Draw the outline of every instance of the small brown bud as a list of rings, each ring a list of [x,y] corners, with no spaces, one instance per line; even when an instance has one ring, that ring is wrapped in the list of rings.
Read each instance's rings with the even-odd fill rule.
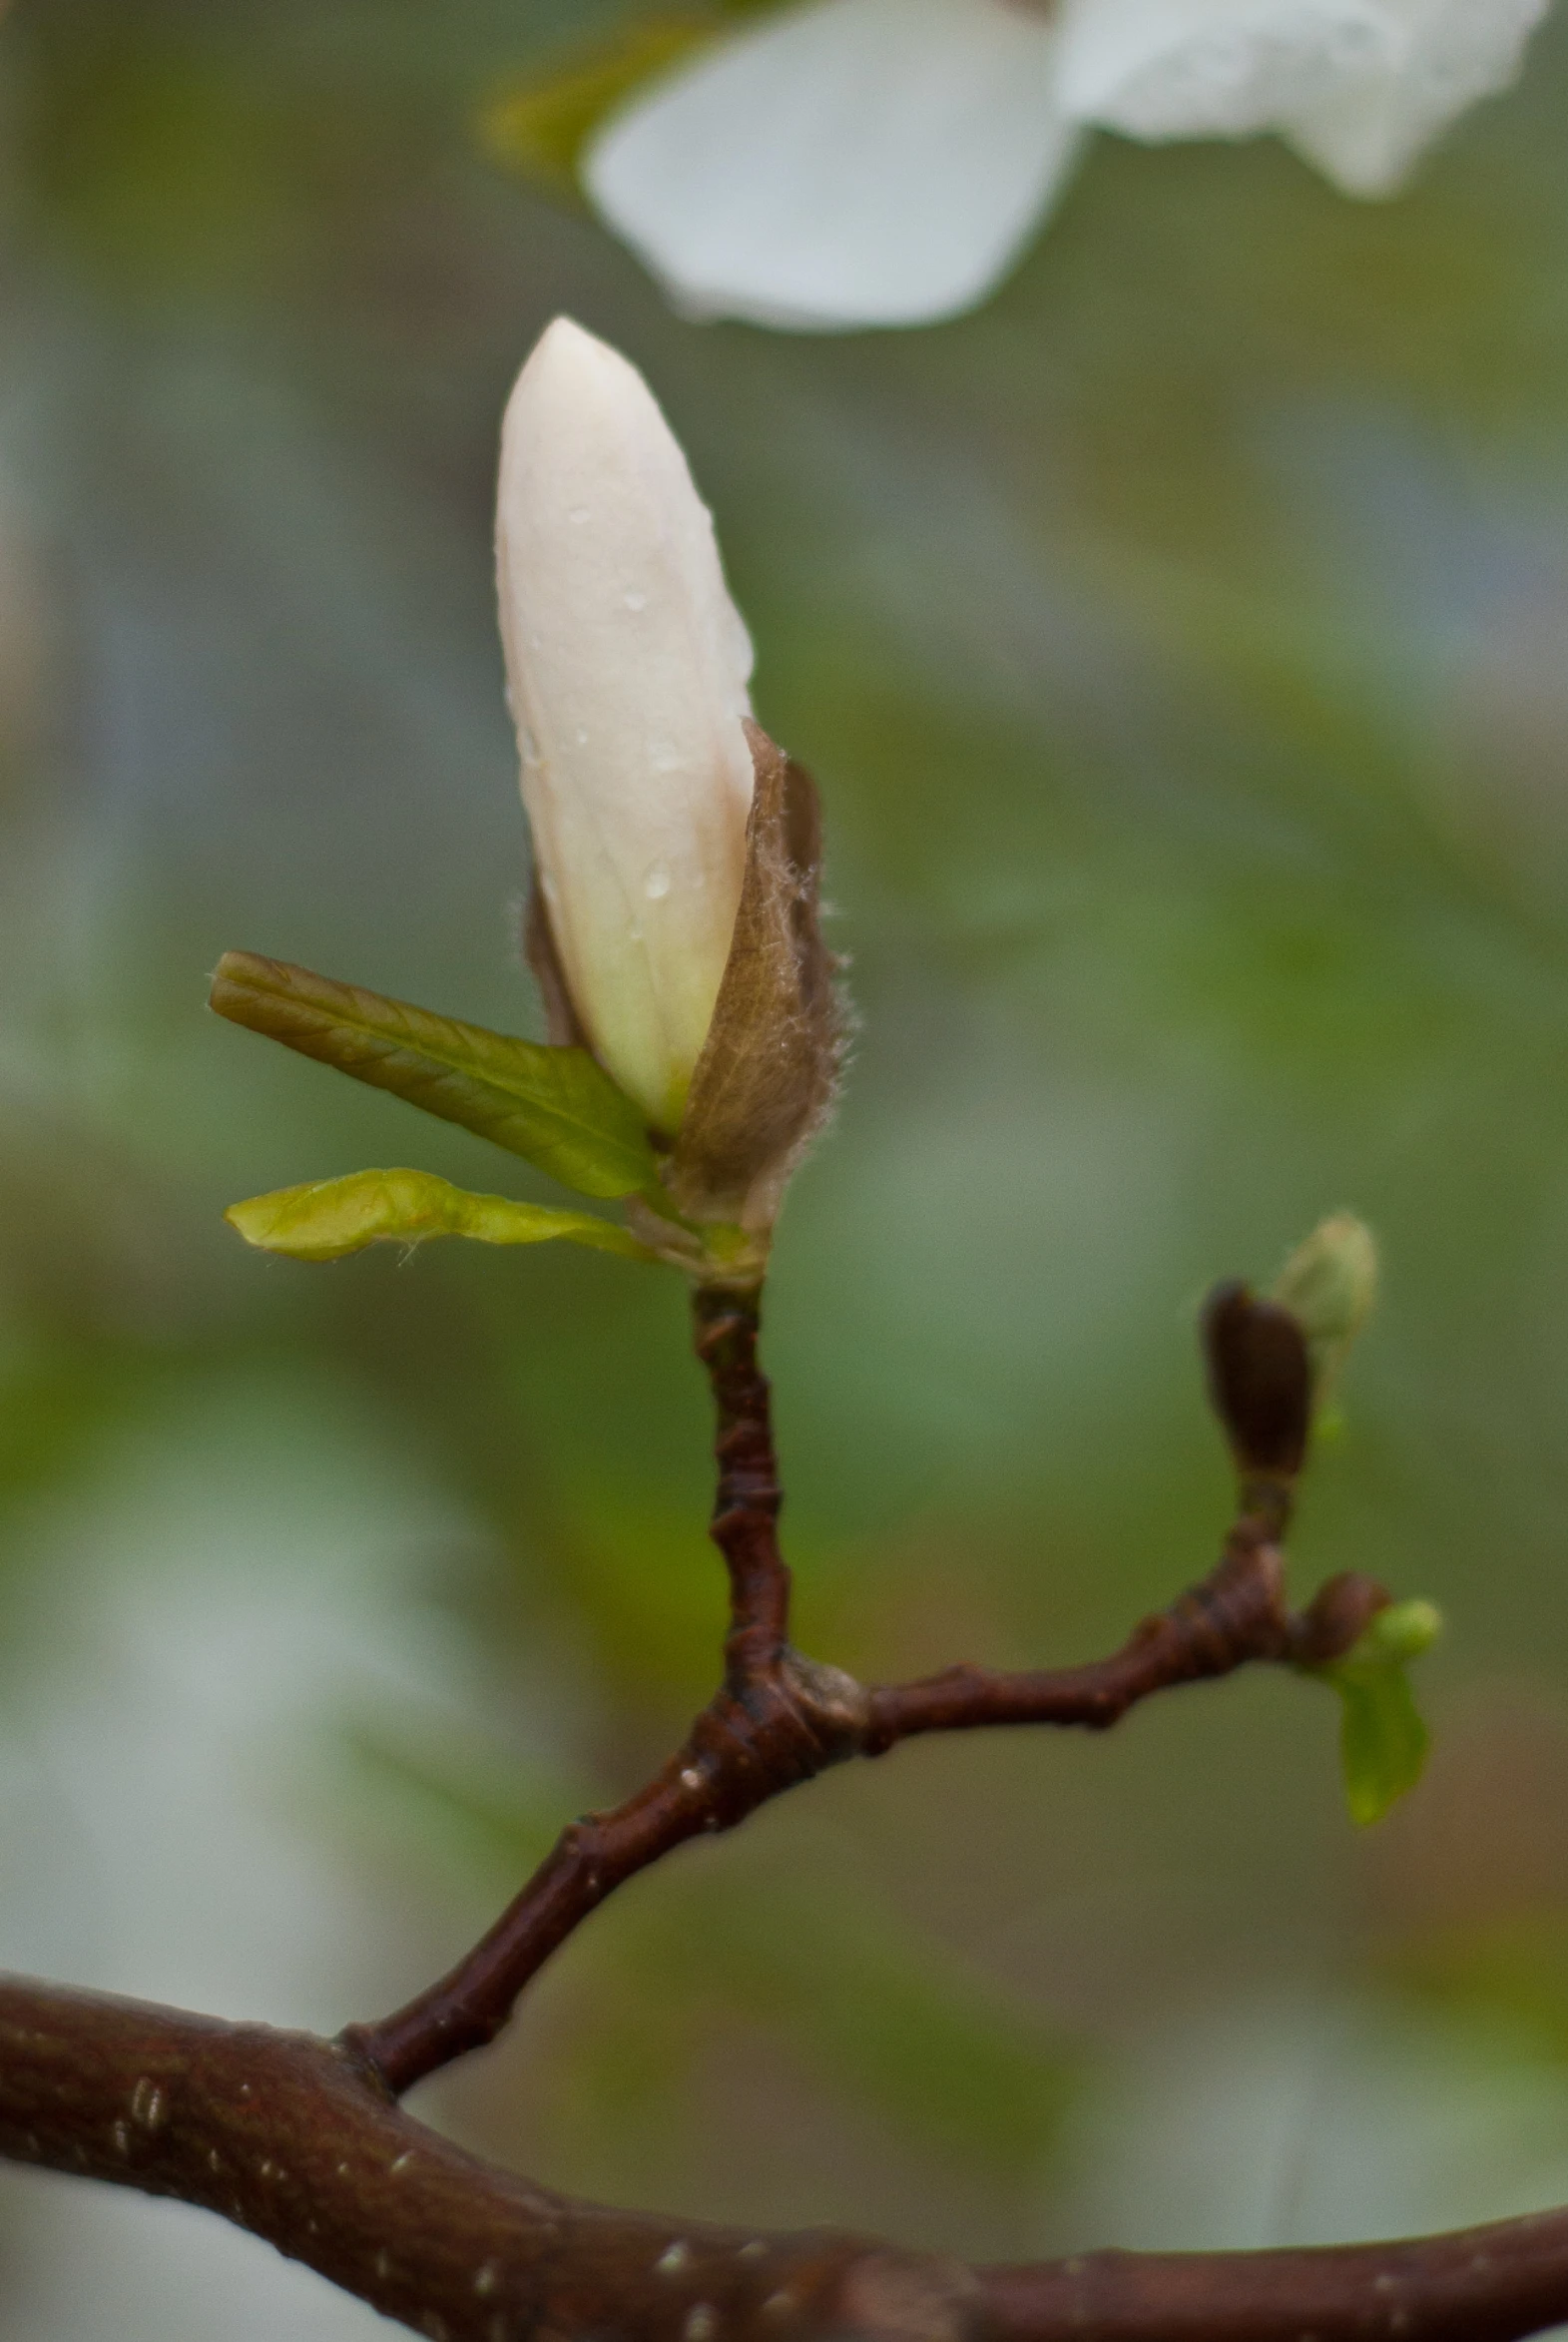
[[[1294,1657],[1303,1665],[1324,1665],[1340,1658],[1356,1645],[1374,1618],[1391,1607],[1387,1590],[1365,1573],[1351,1571],[1334,1575],[1319,1588],[1300,1620]]]
[[[1257,1298],[1246,1284],[1232,1280],[1215,1288],[1204,1307],[1202,1333],[1211,1401],[1224,1426],[1238,1465],[1244,1473],[1288,1480],[1300,1471],[1305,1456],[1310,1420],[1311,1378],[1307,1342],[1297,1319],[1280,1304]]]

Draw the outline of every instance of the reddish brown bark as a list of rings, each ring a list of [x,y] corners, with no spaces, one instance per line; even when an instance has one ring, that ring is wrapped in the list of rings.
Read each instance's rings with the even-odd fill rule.
[[[720,2333],[777,2336],[814,2330],[857,2247],[852,2240],[812,2235],[772,2239],[754,2249],[751,2235],[576,2203],[477,2161],[404,2113],[344,2049],[316,2039],[14,1980],[0,1980],[0,2151],[17,2159],[181,2199],[219,2212],[435,2342],[507,2342],[635,2329],[653,2342],[719,2342]]]
[[[827,2231],[775,2235],[613,2210],[563,2197],[476,2160],[408,2116],[342,2048],[316,2039],[0,1978],[0,2154],[216,2210],[433,2342],[1510,2342],[1568,2318],[1568,2211],[1545,2214],[1433,2238],[1355,2247],[1213,2255],[1096,2253],[1033,2267],[976,2268]]]
[[[986,2331],[997,2342],[1516,2342],[1568,2318],[1568,2211],[1558,2210],[1441,2235],[1365,2245],[1205,2254],[1094,2253],[1046,2265],[980,2270],[987,2311]]]
[[[1279,1536],[1289,1493],[1281,1482],[1233,1528],[1215,1571],[1164,1613],[1141,1624],[1123,1650],[1103,1661],[1055,1671],[1008,1674],[964,1665],[922,1682],[866,1689],[838,1670],[803,1658],[787,1644],[789,1579],[776,1533],[782,1503],[771,1429],[769,1386],[757,1363],[759,1316],[756,1295],[698,1292],[695,1341],[716,1398],[718,1486],[711,1532],[730,1570],[731,1606],[724,1682],[660,1774],[621,1806],[575,1820],[486,1937],[450,1973],[379,2024],[352,2027],[345,2038],[394,2093],[497,2035],[526,1985],[555,1950],[618,1886],[691,1837],[732,1829],[769,1799],[855,1755],[878,1755],[913,1734],[1019,1723],[1105,1727],[1153,1692],[1262,1661],[1331,1658],[1350,1646],[1386,1595],[1370,1579],[1335,1579],[1306,1614],[1287,1609]]]

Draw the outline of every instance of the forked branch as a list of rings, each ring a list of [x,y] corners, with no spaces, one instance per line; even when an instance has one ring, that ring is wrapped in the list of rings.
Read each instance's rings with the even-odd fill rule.
[[[1226,1674],[1249,1662],[1319,1663],[1348,1650],[1387,1595],[1368,1578],[1335,1578],[1304,1615],[1289,1612],[1280,1544],[1290,1503],[1285,1482],[1256,1480],[1214,1571],[1165,1612],[1141,1623],[1123,1649],[1102,1661],[1055,1671],[1007,1673],[962,1665],[923,1681],[871,1688],[795,1652],[788,1643],[789,1576],[776,1533],[782,1501],[771,1427],[769,1386],[758,1365],[757,1295],[699,1290],[695,1303],[696,1347],[715,1391],[718,1484],[711,1533],[730,1570],[731,1606],[724,1681],[660,1774],[619,1807],[575,1820],[481,1943],[445,1977],[380,2024],[352,2027],[344,2038],[394,2094],[500,2032],[525,1986],[570,1933],[620,1885],[691,1837],[732,1829],[767,1801],[849,1757],[879,1755],[913,1735],[1007,1724],[1107,1727],[1143,1698],[1178,1684]]]

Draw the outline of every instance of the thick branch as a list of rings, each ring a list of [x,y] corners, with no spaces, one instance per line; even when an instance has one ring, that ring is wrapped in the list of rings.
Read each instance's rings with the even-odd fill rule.
[[[827,2231],[774,2235],[605,2209],[554,2194],[472,2158],[405,2114],[344,2049],[316,2039],[0,1978],[0,2154],[215,2209],[433,2342],[1513,2342],[1568,2318],[1568,2210],[1432,2238],[1363,2246],[1216,2255],[1098,2253],[1033,2267],[976,2268]]]
[[[778,2342],[832,2328],[841,2285],[868,2248],[826,2233],[755,2241],[749,2233],[612,2211],[566,2199],[475,2160],[402,2112],[350,2054],[320,2040],[0,1977],[0,2151],[13,2158],[202,2205],[246,2228],[433,2342],[505,2342],[633,2332],[654,2342]]]
[[[1046,2264],[980,2270],[988,2342],[1515,2342],[1568,2320],[1568,2210],[1560,2209],[1441,2235],[1364,2245],[1232,2253],[1146,2254],[1106,2251]]]

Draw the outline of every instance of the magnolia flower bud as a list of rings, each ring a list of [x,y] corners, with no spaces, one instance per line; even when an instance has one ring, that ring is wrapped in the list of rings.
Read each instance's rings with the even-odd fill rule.
[[[674,1139],[714,1015],[745,879],[755,766],[747,732],[752,644],[726,589],[711,516],[696,492],[684,455],[640,373],[614,350],[563,316],[548,327],[518,376],[503,423],[497,529],[500,622],[548,946],[572,1019],[607,1070],[665,1137]]]

